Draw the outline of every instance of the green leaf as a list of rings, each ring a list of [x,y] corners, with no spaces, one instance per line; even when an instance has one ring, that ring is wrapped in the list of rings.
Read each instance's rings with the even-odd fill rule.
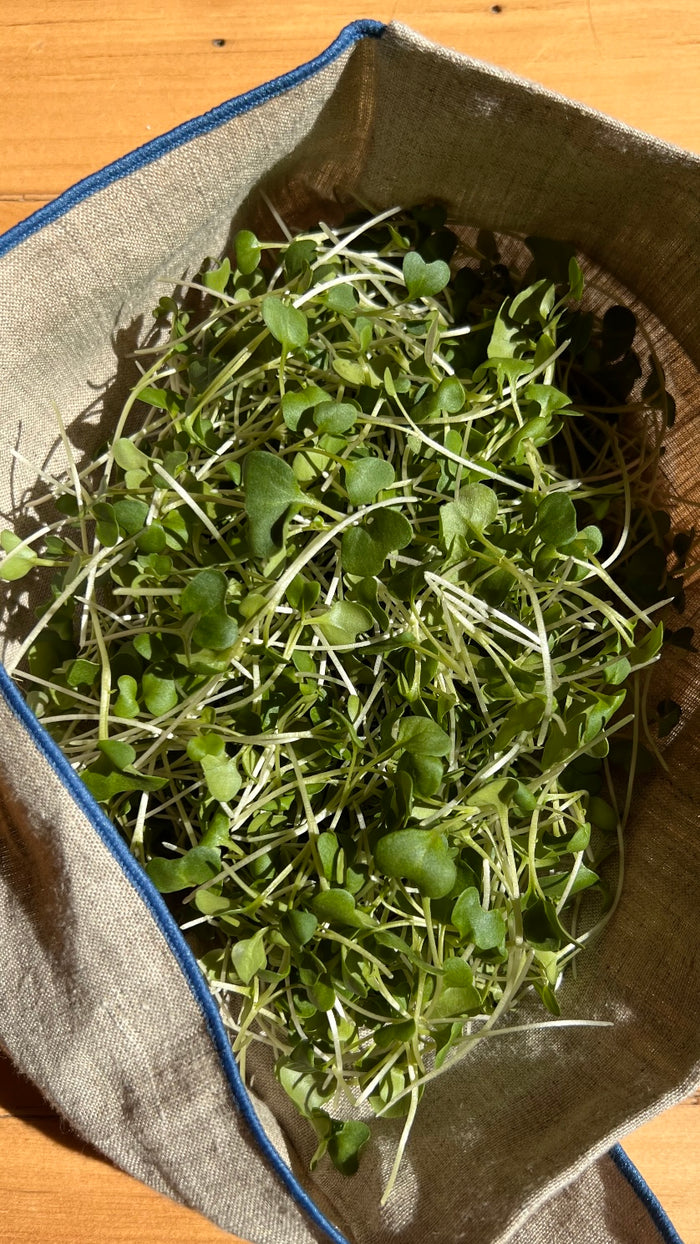
[[[544,497],[538,508],[535,527],[537,534],[542,541],[558,549],[577,537],[577,527],[576,510],[568,494],[561,493],[551,493]]]
[[[348,1120],[341,1122],[333,1121],[333,1132],[328,1141],[328,1153],[334,1166],[345,1176],[352,1176],[357,1172],[361,1153],[370,1138],[370,1130],[366,1123],[359,1120]]]
[[[100,543],[107,547],[113,546],[119,540],[119,530],[115,515],[114,507],[109,503],[96,501],[91,509],[96,520],[96,533]]]
[[[202,283],[205,287],[222,293],[225,289],[231,274],[231,267],[229,259],[226,257],[219,265],[207,271],[202,273]]]
[[[515,358],[516,351],[524,340],[524,332],[520,325],[510,319],[505,309],[508,305],[507,301],[502,306],[495,320],[488,346],[488,359],[503,360]],[[530,370],[530,364],[527,365],[525,370]]]
[[[353,316],[358,312],[358,296],[351,284],[342,284],[328,289],[324,296],[326,304],[333,310],[342,315]]]
[[[131,719],[138,716],[140,712],[137,697],[138,685],[135,679],[129,675],[123,675],[118,678],[117,683],[119,693],[114,706],[114,716]]]
[[[389,554],[405,547],[411,542],[413,531],[410,523],[398,510],[386,508],[370,514],[364,522],[345,531],[342,538],[342,561],[344,572],[361,577],[374,576],[380,573]]]
[[[306,1118],[310,1118],[319,1112],[334,1093],[335,1089],[333,1082],[326,1083],[327,1078],[323,1073],[314,1070],[311,1051],[308,1047],[297,1047],[293,1053],[278,1063],[275,1070],[278,1080],[301,1114]]]
[[[124,770],[132,766],[136,758],[136,751],[132,745],[119,740],[100,740],[98,746],[100,750],[114,768],[118,770]]]
[[[545,324],[552,310],[556,297],[554,285],[549,281],[543,279],[520,291],[508,304],[508,315],[510,320],[520,325],[530,326],[533,321]]]
[[[82,658],[79,658],[72,662],[68,670],[67,679],[68,685],[75,688],[84,685],[89,686],[93,684],[101,668],[99,664]]]
[[[442,291],[450,281],[450,270],[448,264],[439,259],[427,264],[415,250],[406,254],[403,261],[403,276],[410,298],[426,298],[431,297]]]
[[[584,276],[576,257],[572,256],[569,261],[568,274],[570,296],[577,301],[581,300],[584,288]]]
[[[448,755],[451,748],[451,739],[442,728],[430,718],[418,716],[406,716],[400,719],[397,736],[397,742],[402,749],[419,757],[439,757]]]
[[[180,857],[173,859],[154,857],[146,864],[146,871],[156,887],[162,893],[169,893],[196,887],[208,881],[221,870],[221,862],[218,850],[208,847],[199,846],[191,849]]]
[[[260,929],[250,938],[239,941],[234,944],[231,951],[231,958],[233,966],[239,978],[247,986],[259,972],[264,971],[267,965],[267,957],[264,944],[266,929]]]
[[[348,358],[344,358],[336,356],[332,363],[333,369],[340,378],[349,384],[358,387],[365,383],[366,375],[366,370],[362,363]]]
[[[284,269],[288,279],[300,274],[314,262],[317,256],[317,247],[315,242],[310,239],[296,238],[285,247],[284,254]]]
[[[132,791],[154,791],[159,790],[167,784],[167,779],[144,774],[132,774],[122,773],[116,770],[106,773],[93,768],[88,768],[81,773],[82,780],[97,800],[104,804],[108,804],[116,795]]]
[[[142,531],[145,525],[149,511],[149,507],[147,503],[134,498],[124,498],[114,502],[114,514],[120,528],[126,536],[133,536]]]
[[[516,703],[509,709],[500,725],[494,741],[494,747],[496,751],[504,750],[516,735],[524,731],[531,733],[542,719],[545,708],[545,701],[540,697],[535,697],[522,703]]]
[[[234,243],[237,268],[242,275],[251,275],[259,265],[261,254],[260,244],[256,236],[252,231],[243,229],[236,234]]]
[[[163,552],[166,546],[166,536],[164,528],[158,522],[152,522],[141,531],[136,538],[136,545],[140,552],[148,554],[154,553],[157,554]]]
[[[479,893],[476,887],[468,887],[458,898],[452,911],[451,922],[458,930],[464,940],[472,940],[479,949],[484,950],[499,948],[504,944],[506,929],[505,920],[499,909],[486,911],[482,908]]]
[[[314,420],[320,434],[341,435],[353,426],[360,414],[359,409],[353,404],[334,401],[325,401],[314,408]]]
[[[297,574],[287,588],[285,594],[287,600],[291,607],[301,613],[306,613],[314,607],[320,595],[320,583],[316,580],[306,579],[302,574]]]
[[[287,391],[282,399],[281,408],[284,421],[291,431],[296,431],[302,416],[307,410],[319,405],[328,401],[328,394],[322,389],[315,385],[310,385],[300,390],[294,391]]]
[[[436,1002],[431,1011],[431,1018],[446,1018],[453,1015],[463,1015],[480,1013],[482,1006],[482,1002],[479,994],[473,985],[461,986],[448,985],[442,989]]]
[[[342,888],[319,891],[313,898],[310,905],[314,914],[319,920],[332,924],[348,925],[356,927],[364,927],[371,923],[365,915],[357,910],[354,896],[347,890]]]
[[[208,613],[218,611],[223,607],[227,590],[227,578],[220,570],[207,569],[199,572],[188,582],[179,599],[180,608],[183,614],[202,613]]]
[[[195,762],[200,762],[207,757],[216,757],[225,758],[225,742],[222,736],[214,732],[205,732],[194,736],[189,741],[186,749],[188,757]]]
[[[469,805],[481,808],[490,808],[503,809],[508,807],[518,791],[519,784],[516,778],[497,778],[468,793],[468,801]]]
[[[443,977],[445,986],[467,988],[473,984],[473,975],[472,970],[467,962],[463,959],[456,956],[446,958],[443,962]]]
[[[7,529],[0,532],[0,547],[7,553],[13,551],[18,545],[22,543],[21,538],[16,534],[10,530]]]
[[[200,761],[208,791],[212,797],[222,803],[229,803],[241,789],[242,779],[234,759],[227,757],[223,759],[217,756],[206,756]]]
[[[142,688],[144,701],[149,713],[157,717],[163,716],[172,710],[178,702],[178,695],[174,680],[166,677],[162,677],[151,672],[145,672],[142,679]]]
[[[456,867],[449,851],[446,838],[437,830],[406,829],[390,832],[378,840],[375,857],[378,868],[389,877],[403,879],[416,886],[423,895],[430,898],[441,898],[451,890],[457,875]]]
[[[441,761],[434,756],[413,754],[407,751],[399,763],[401,768],[406,770],[410,774],[416,792],[423,797],[431,797],[439,791],[444,778],[444,768]]]
[[[120,438],[113,444],[113,454],[115,462],[124,470],[131,470],[148,469],[151,460],[128,438]],[[142,399],[157,407],[164,407],[164,401],[161,401],[162,391],[149,388],[141,391],[139,395]]]
[[[371,629],[373,622],[371,615],[364,607],[347,601],[336,601],[327,612],[319,617],[313,619],[315,625],[322,631],[329,643],[335,646],[349,645],[355,642],[358,635]]]
[[[345,462],[345,482],[349,500],[355,506],[369,505],[375,500],[380,491],[390,487],[395,482],[395,470],[391,463],[382,458],[367,457],[350,461]]]
[[[660,621],[656,626],[649,630],[640,641],[636,644],[629,654],[629,659],[634,666],[650,663],[657,655],[663,646],[664,626]]]
[[[36,565],[37,555],[31,547],[25,547],[16,552],[10,552],[0,563],[0,579],[7,581],[15,581],[22,578]]]
[[[556,901],[560,899],[568,885],[570,873],[558,873],[547,877],[539,877],[540,885],[542,890],[549,899]],[[599,875],[581,864],[577,872],[569,892],[570,897],[599,883],[600,879]]]
[[[305,313],[274,295],[266,295],[262,301],[262,313],[263,319],[272,336],[287,350],[302,349],[308,342],[308,326]]]
[[[610,804],[598,796],[593,796],[589,798],[587,811],[590,821],[603,831],[613,833],[617,831],[619,823],[619,817]],[[573,846],[569,843],[569,849],[574,850]]]
[[[286,938],[294,945],[302,946],[310,942],[314,935],[318,926],[318,919],[312,912],[301,910],[292,910],[287,913],[282,922],[282,930]]]
[[[439,383],[435,396],[437,406],[440,411],[454,414],[461,410],[465,401],[465,391],[457,376],[448,376]]]
[[[212,612],[201,617],[197,623],[192,633],[192,641],[195,646],[217,652],[225,651],[234,644],[238,635],[238,624],[223,610],[217,613]]]
[[[243,477],[245,505],[248,521],[249,540],[253,556],[266,559],[282,547],[283,542],[279,528],[280,523],[288,513],[291,506],[303,498],[293,471],[284,459],[266,451],[253,450],[246,454]]]
[[[498,516],[498,499],[492,488],[482,484],[473,484],[462,489],[458,500],[445,503],[440,507],[439,516],[441,543],[446,552],[451,553],[459,547],[459,541],[468,542],[470,537],[474,534],[483,539],[485,530]]]

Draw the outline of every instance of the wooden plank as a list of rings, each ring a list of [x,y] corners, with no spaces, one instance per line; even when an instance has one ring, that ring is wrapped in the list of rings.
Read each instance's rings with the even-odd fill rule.
[[[685,1244],[700,1244],[700,1197],[698,1193],[698,1178],[700,1174],[700,1093],[651,1121],[624,1140],[623,1147],[630,1158],[648,1181]]]
[[[173,1202],[120,1171],[72,1136],[56,1117],[27,1119],[0,1116],[0,1147],[3,1157],[0,1173],[0,1239],[10,1244],[140,1244],[215,1244],[220,1241],[236,1244],[245,1243],[214,1226],[200,1215]]]
[[[392,0],[361,7],[353,0],[266,0],[265,7],[232,5],[226,0],[119,0],[104,0],[99,8],[88,0],[4,0],[0,10],[0,233],[78,180],[170,128],[313,57],[364,10],[380,20],[398,19],[438,42],[523,75],[668,140],[700,153],[700,94],[698,90],[699,0],[527,0],[452,0]],[[17,1078],[0,1059],[0,1142],[4,1158],[0,1178],[0,1241],[13,1244],[161,1244],[187,1244],[233,1238],[118,1171],[73,1139],[31,1086]],[[700,1244],[700,1204],[697,1194],[700,1146],[700,1108],[686,1102],[643,1127],[625,1142],[626,1149],[662,1200],[686,1244]]]

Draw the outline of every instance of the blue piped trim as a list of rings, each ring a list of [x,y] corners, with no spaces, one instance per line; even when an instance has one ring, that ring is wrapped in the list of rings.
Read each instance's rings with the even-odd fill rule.
[[[683,1244],[682,1240],[659,1201],[637,1168],[619,1143],[610,1150],[610,1156],[620,1172],[625,1178],[644,1205],[666,1244]]]
[[[247,1092],[217,1007],[187,942],[161,896],[146,873],[131,854],[115,827],[98,804],[57,745],[32,712],[0,662],[0,693],[10,708],[120,866],[150,912],[178,963],[203,1014],[209,1034],[221,1060],[237,1106],[264,1156],[299,1206],[316,1226],[322,1229],[334,1244],[348,1244],[346,1238],[322,1213],[298,1181],[264,1132]]]
[[[231,99],[159,136],[76,183],[50,203],[41,208],[0,236],[0,257],[25,240],[59,218],[75,205],[140,168],[145,167],[173,149],[228,122],[232,119],[284,93],[314,76],[362,38],[380,38],[385,28],[384,23],[371,19],[362,19],[345,26],[332,44],[316,57],[285,74]]]

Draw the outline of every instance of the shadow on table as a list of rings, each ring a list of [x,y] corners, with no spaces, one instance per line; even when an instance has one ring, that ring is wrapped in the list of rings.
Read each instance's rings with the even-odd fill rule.
[[[19,1073],[0,1046],[0,1125],[4,1117],[18,1118],[45,1136],[71,1150],[85,1154],[111,1166],[105,1157],[74,1133],[31,1081]]]

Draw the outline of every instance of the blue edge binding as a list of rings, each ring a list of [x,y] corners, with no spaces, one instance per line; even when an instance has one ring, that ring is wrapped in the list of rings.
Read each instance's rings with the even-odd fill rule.
[[[0,693],[116,860],[148,908],[175,957],[204,1016],[207,1028],[220,1058],[238,1108],[265,1158],[307,1217],[335,1244],[349,1244],[345,1236],[323,1215],[272,1144],[259,1121],[244,1084],[217,1007],[188,944],[158,891],[129,851],[126,844],[51,737],[39,723],[0,662]],[[349,24],[320,56],[167,132],[79,182],[0,237],[0,257],[67,212],[74,205],[192,139],[206,133],[308,80],[363,38],[380,38],[386,26],[382,22],[366,19]],[[666,1244],[684,1244],[654,1193],[619,1144],[610,1149],[610,1156],[645,1207]]]

